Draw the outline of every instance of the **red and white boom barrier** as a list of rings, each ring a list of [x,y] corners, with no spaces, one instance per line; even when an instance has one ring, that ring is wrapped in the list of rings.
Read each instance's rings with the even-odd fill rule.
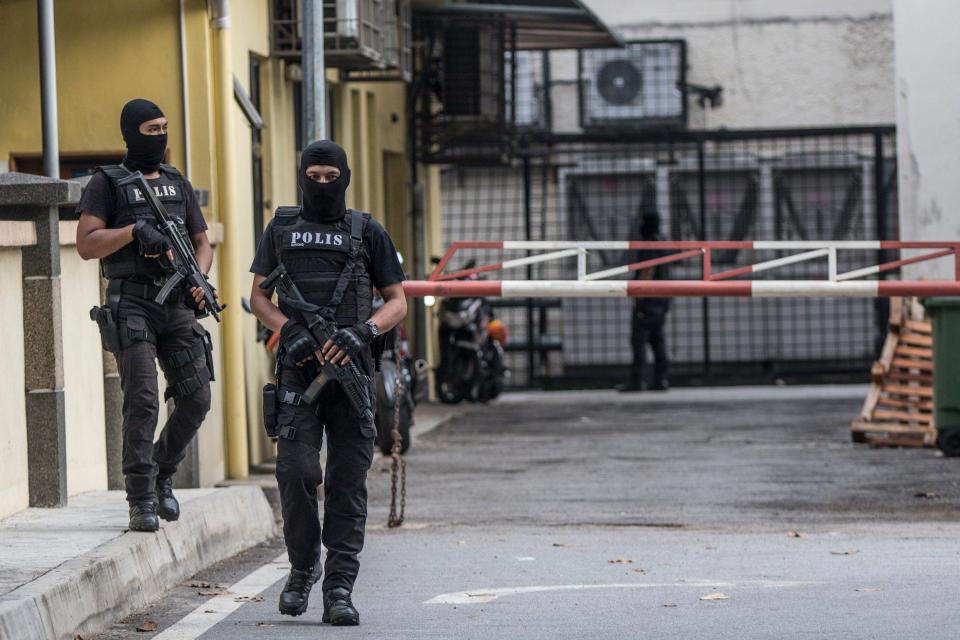
[[[840,241],[710,241],[706,242],[638,241],[604,241],[584,242],[562,241],[454,242],[426,281],[406,281],[403,288],[408,296],[465,297],[693,297],[714,296],[763,297],[878,297],[901,296],[960,296],[960,242]],[[574,258],[577,265],[577,279],[559,280],[477,280],[479,274],[513,269],[546,262]],[[863,278],[907,265],[952,256],[954,278],[950,280],[867,280]],[[697,257],[702,257],[702,280],[613,279],[639,270]],[[827,278],[820,280],[738,280],[734,278],[771,270],[787,265],[819,259],[827,260]],[[652,259],[593,272],[587,272],[587,254],[592,251],[641,249],[674,252]],[[443,271],[458,251],[470,249],[541,252],[536,254],[449,273]],[[738,250],[797,251],[791,255],[719,272],[714,272],[710,261],[713,250]],[[923,250],[927,253],[844,272],[837,272],[838,251],[881,251]]]

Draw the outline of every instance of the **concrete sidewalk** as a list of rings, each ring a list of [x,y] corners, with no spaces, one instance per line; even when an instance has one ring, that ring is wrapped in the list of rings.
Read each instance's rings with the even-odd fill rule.
[[[61,509],[29,509],[0,521],[0,638],[5,640],[68,639],[102,630],[119,618],[151,602],[168,589],[207,566],[268,539],[276,533],[274,515],[261,489],[252,485],[226,488],[183,490],[176,492],[183,508],[180,520],[173,523],[162,522],[159,533],[140,533],[127,531],[127,505],[122,492],[92,492],[72,497],[68,507]]]

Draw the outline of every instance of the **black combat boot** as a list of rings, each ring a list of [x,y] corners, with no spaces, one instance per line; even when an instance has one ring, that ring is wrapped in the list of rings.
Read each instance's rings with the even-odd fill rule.
[[[279,610],[282,615],[299,616],[307,610],[310,591],[322,574],[322,567],[319,557],[312,570],[302,570],[292,569],[285,586],[280,596],[279,605]]]
[[[331,624],[335,626],[355,626],[359,624],[359,614],[357,610],[354,606],[351,599],[351,592],[345,588],[340,587],[324,592],[324,612],[322,618],[322,622]]]
[[[652,390],[657,391],[665,391],[669,390],[669,381],[665,378],[660,378],[651,388]]]
[[[180,513],[179,503],[173,494],[172,487],[172,476],[158,476],[156,483],[156,490],[158,502],[157,513],[161,519],[171,522],[178,520]]]
[[[130,503],[129,512],[129,529],[133,531],[154,532],[159,529],[159,522],[157,514],[157,507],[156,503],[150,500],[140,500]]]

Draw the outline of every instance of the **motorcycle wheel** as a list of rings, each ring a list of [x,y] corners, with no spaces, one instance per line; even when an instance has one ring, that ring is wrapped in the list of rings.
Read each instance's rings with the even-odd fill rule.
[[[379,412],[375,417],[377,429],[377,444],[384,456],[391,456],[393,447],[392,424],[393,415],[391,411],[390,417],[382,418]],[[406,453],[411,445],[410,433],[411,419],[409,408],[401,407],[400,424],[400,432],[402,440],[401,447],[401,453]]]
[[[498,376],[492,376],[485,385],[485,401],[495,400],[502,392],[504,386],[502,378]]]
[[[437,387],[439,400],[446,404],[458,404],[467,397],[472,386],[475,373],[473,358],[469,355],[461,351],[456,357],[449,369],[449,375],[438,375]]]
[[[459,404],[463,399],[463,395],[461,385],[457,382],[445,380],[441,378],[437,383],[437,389],[438,397],[443,404]]]

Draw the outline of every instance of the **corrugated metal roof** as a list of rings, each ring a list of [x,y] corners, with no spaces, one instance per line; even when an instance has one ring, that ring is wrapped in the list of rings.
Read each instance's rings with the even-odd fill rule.
[[[505,19],[517,28],[517,46],[518,50],[611,47],[622,46],[622,42],[581,0],[423,0],[414,2],[414,10],[419,13],[437,16],[473,16],[479,19],[484,17]]]

